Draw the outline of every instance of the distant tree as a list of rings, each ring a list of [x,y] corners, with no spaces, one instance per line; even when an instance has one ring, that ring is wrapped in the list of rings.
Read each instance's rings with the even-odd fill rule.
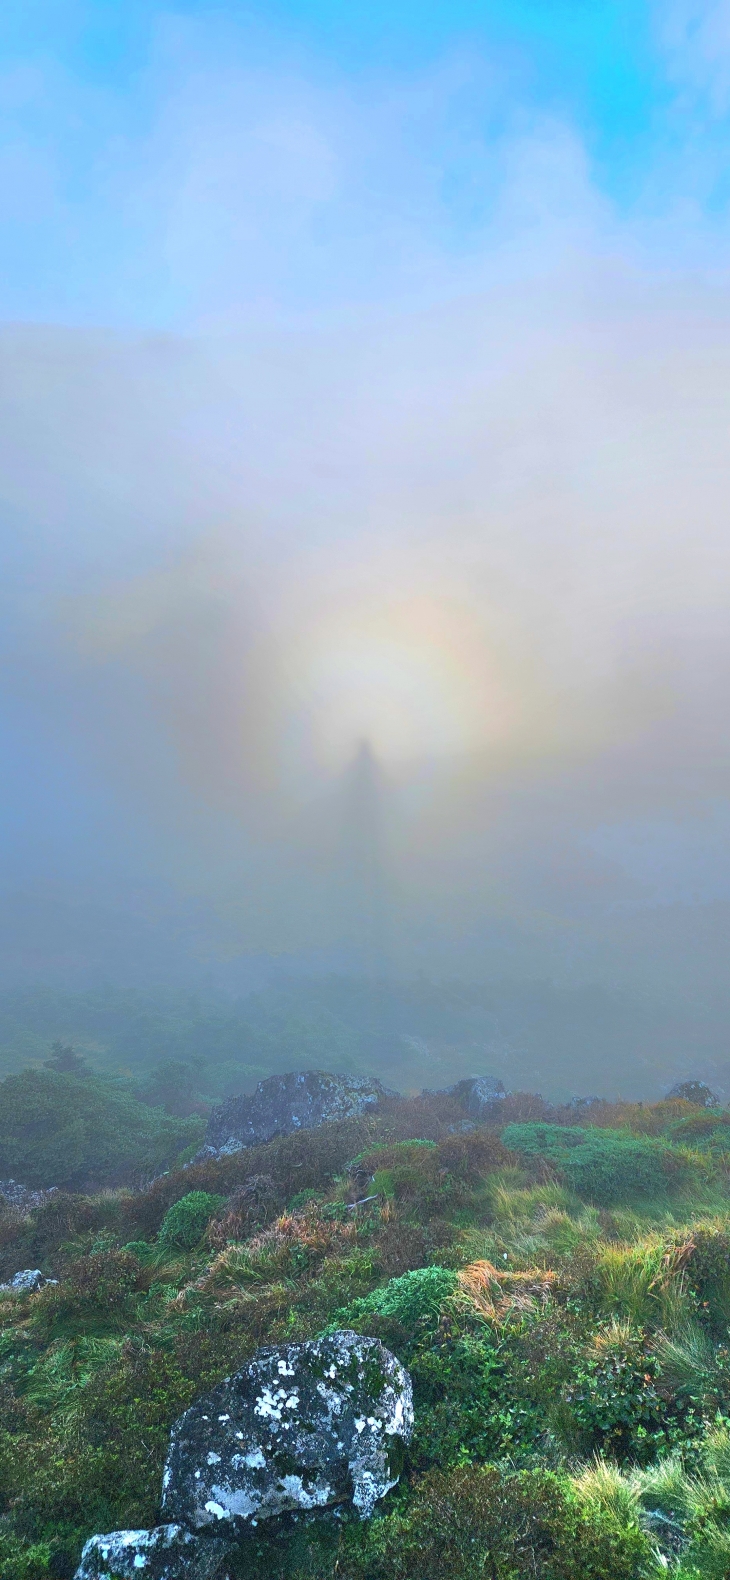
[[[148,1077],[138,1090],[138,1098],[151,1106],[164,1108],[167,1113],[179,1117],[185,1117],[203,1110],[206,1106],[199,1090],[199,1073],[204,1061],[197,1059],[192,1061],[173,1060],[165,1061],[152,1070]]]
[[[45,1067],[62,1074],[82,1075],[89,1072],[86,1060],[76,1052],[72,1045],[65,1045],[58,1039],[51,1044],[51,1058],[45,1061]]]

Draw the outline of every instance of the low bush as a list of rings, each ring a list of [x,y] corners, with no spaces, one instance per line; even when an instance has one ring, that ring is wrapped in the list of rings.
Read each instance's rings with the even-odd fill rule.
[[[457,1284],[457,1275],[451,1270],[436,1266],[430,1266],[409,1271],[355,1302],[347,1310],[336,1313],[336,1325],[365,1324],[372,1316],[395,1322],[409,1332],[413,1332],[424,1326],[436,1328],[445,1301],[453,1294]]]
[[[650,1571],[651,1547],[638,1525],[624,1526],[603,1509],[583,1505],[568,1481],[542,1469],[504,1475],[495,1467],[466,1467],[428,1474],[418,1483],[408,1509],[373,1521],[361,1555],[341,1558],[339,1568],[344,1580],[442,1580],[522,1580],[527,1575],[539,1580],[638,1580]]]
[[[585,1455],[604,1453],[617,1460],[646,1464],[671,1447],[681,1434],[677,1429],[676,1413],[661,1394],[657,1385],[658,1364],[655,1356],[649,1352],[642,1334],[634,1331],[628,1323],[614,1322],[598,1333],[577,1365],[563,1394],[576,1432],[576,1444]]]
[[[538,1124],[508,1125],[502,1134],[504,1144],[517,1153],[532,1159],[542,1158],[554,1165],[577,1194],[601,1207],[629,1200],[637,1196],[656,1197],[666,1192],[669,1182],[677,1183],[689,1168],[683,1156],[659,1141],[618,1131]]]
[[[0,1085],[0,1177],[21,1178],[24,1183],[35,1187],[57,1186],[71,1189],[138,1181],[169,1167],[181,1151],[203,1135],[203,1124],[199,1117],[177,1119],[137,1101],[123,1084],[88,1075],[79,1076],[48,1069],[31,1069],[9,1077]]]
[[[185,1250],[192,1250],[200,1241],[213,1215],[226,1204],[224,1197],[201,1191],[192,1191],[173,1204],[166,1213],[159,1230],[159,1239],[162,1244]]]

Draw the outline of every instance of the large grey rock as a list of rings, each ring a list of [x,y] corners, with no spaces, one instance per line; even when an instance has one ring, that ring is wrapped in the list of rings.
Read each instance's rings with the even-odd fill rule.
[[[413,1428],[412,1390],[408,1372],[379,1341],[342,1329],[317,1340],[260,1349],[246,1368],[228,1379],[188,1410],[174,1426],[164,1475],[162,1505],[166,1517],[199,1529],[226,1521],[235,1532],[283,1512],[321,1509],[350,1499],[363,1519],[371,1514],[375,1504],[398,1480],[404,1450]]]
[[[495,1113],[506,1095],[504,1086],[500,1079],[489,1076],[479,1076],[465,1079],[445,1089],[442,1094],[455,1098],[464,1111],[475,1120],[486,1119]]]
[[[226,1540],[199,1537],[177,1524],[167,1524],[150,1530],[122,1530],[94,1536],[85,1544],[75,1580],[211,1580],[223,1563],[229,1544]]]
[[[712,1108],[720,1106],[720,1099],[712,1090],[706,1082],[696,1079],[689,1079],[675,1083],[667,1093],[667,1099],[682,1099],[698,1106]]]
[[[28,1213],[41,1206],[52,1196],[58,1193],[57,1187],[50,1187],[46,1189],[33,1189],[13,1179],[0,1180],[0,1196],[8,1206],[24,1213]]]
[[[279,1135],[289,1135],[299,1130],[315,1128],[327,1121],[351,1118],[375,1107],[384,1096],[389,1095],[378,1080],[362,1077],[329,1074],[317,1070],[272,1077],[260,1083],[253,1094],[234,1096],[213,1110],[209,1119],[205,1152],[222,1155],[240,1148],[266,1142]]]
[[[39,1269],[25,1269],[15,1274],[9,1282],[0,1284],[0,1291],[21,1294],[33,1293],[42,1288],[47,1284],[55,1284],[59,1281],[52,1279],[47,1279]]]

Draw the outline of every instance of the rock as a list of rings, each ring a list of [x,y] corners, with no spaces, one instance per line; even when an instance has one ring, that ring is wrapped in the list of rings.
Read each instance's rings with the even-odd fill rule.
[[[225,1558],[229,1545],[225,1540],[198,1537],[178,1524],[168,1524],[149,1530],[122,1530],[94,1536],[85,1544],[75,1580],[158,1580],[211,1580]]]
[[[378,1340],[341,1330],[312,1341],[260,1349],[245,1369],[225,1380],[181,1417],[173,1428],[163,1482],[163,1509],[166,1517],[198,1529],[228,1521],[234,1533],[283,1512],[323,1509],[350,1499],[362,1518],[371,1516],[375,1503],[398,1481],[403,1453],[413,1427],[412,1389],[408,1372]]]
[[[8,1206],[25,1213],[29,1212],[43,1205],[52,1195],[57,1194],[57,1187],[50,1187],[46,1189],[34,1190],[12,1179],[0,1181],[0,1198],[3,1198]]]
[[[687,1080],[676,1084],[667,1092],[667,1100],[680,1099],[705,1108],[720,1107],[720,1099],[705,1082],[698,1080]]]
[[[39,1269],[28,1269],[17,1272],[9,1282],[0,1284],[0,1291],[5,1292],[11,1291],[22,1294],[34,1292],[48,1284],[55,1284],[59,1281],[52,1279],[47,1279]]]
[[[375,1107],[388,1093],[378,1080],[308,1071],[272,1077],[259,1083],[253,1095],[235,1095],[211,1112],[207,1132],[207,1144],[200,1156],[222,1155],[304,1129],[315,1128],[328,1121],[351,1118]]]
[[[683,1524],[674,1517],[658,1509],[649,1510],[643,1509],[640,1512],[640,1522],[642,1527],[653,1539],[664,1556],[662,1562],[666,1564],[666,1555],[677,1560],[690,1544],[690,1538]]]
[[[504,1085],[500,1080],[489,1076],[479,1076],[465,1079],[443,1090],[439,1095],[452,1096],[470,1116],[477,1120],[488,1118],[494,1114],[498,1106],[506,1097]]]

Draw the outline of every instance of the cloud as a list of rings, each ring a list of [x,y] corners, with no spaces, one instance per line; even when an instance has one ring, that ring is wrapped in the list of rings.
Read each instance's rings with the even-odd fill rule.
[[[728,757],[722,723],[729,664],[726,502],[730,297],[717,246],[712,272],[687,267],[687,238],[670,209],[659,226],[618,213],[599,190],[574,127],[521,103],[491,63],[455,58],[418,80],[341,84],[289,61],[280,71],[198,52],[182,26],[161,45],[147,88],[156,111],[114,159],[111,183],[128,236],[110,273],[109,302],[163,300],[174,328],[7,326],[0,336],[4,404],[0,440],[8,552],[5,697],[32,720],[52,775],[60,750],[81,765],[97,801],[125,823],[135,885],[171,891],[207,912],[211,950],[335,950],[348,941],[363,871],[347,777],[364,738],[377,759],[378,854],[393,962],[482,969],[487,957],[551,971],[641,972],[636,937],[621,957],[626,916],[644,915],[645,956],[654,946],[648,911],[728,900]],[[84,865],[84,837],[60,815],[53,837]],[[667,979],[675,974],[684,943],[659,950]],[[103,881],[121,895],[125,881],[116,868]]]

